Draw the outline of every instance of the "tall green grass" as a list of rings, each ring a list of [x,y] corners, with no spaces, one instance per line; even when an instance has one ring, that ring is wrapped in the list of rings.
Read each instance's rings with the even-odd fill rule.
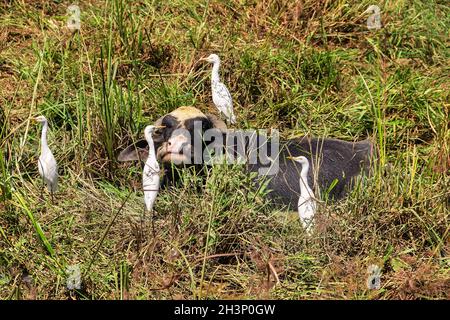
[[[3,152],[0,152],[0,170],[1,178],[0,187],[2,194],[2,198],[1,198],[4,204],[6,204],[6,201],[11,199],[11,188],[10,179],[6,165],[6,162],[4,158]]]
[[[449,8],[440,1],[381,2],[383,29],[368,32],[363,13],[370,2],[273,1],[269,3],[233,1],[113,1],[107,2],[90,1],[81,3],[82,32],[73,34],[65,33],[65,7],[58,3],[13,2],[0,4],[1,45],[0,69],[0,298],[20,299],[33,297],[32,290],[16,280],[28,273],[33,279],[36,298],[122,299],[313,298],[447,298],[449,217],[448,200],[450,139],[447,77]],[[193,105],[205,112],[216,113],[210,94],[210,66],[197,60],[215,51],[222,58],[221,76],[232,94],[238,121],[236,128],[277,128],[284,139],[306,134],[348,140],[374,139],[379,156],[373,175],[359,180],[353,192],[340,203],[327,202],[327,190],[321,190],[316,232],[309,238],[303,231],[295,213],[268,204],[264,189],[251,188],[251,178],[239,167],[215,166],[202,173],[182,170],[180,184],[160,191],[153,221],[139,222],[143,208],[140,164],[116,164],[116,154],[128,144],[141,138],[144,126],[180,106]],[[60,165],[61,187],[54,206],[39,197],[41,182],[36,166],[40,128],[32,126],[28,119],[39,112],[50,119],[49,142]],[[83,289],[77,293],[65,290],[63,265],[79,263],[83,272]],[[374,263],[382,267],[382,290],[370,292],[365,285],[367,265]],[[281,282],[277,285],[273,268]]]

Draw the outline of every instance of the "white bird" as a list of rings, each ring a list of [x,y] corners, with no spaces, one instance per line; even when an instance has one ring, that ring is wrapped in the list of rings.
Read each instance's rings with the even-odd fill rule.
[[[53,193],[57,191],[58,185],[58,167],[56,161],[52,152],[48,146],[47,142],[48,120],[43,116],[38,116],[34,120],[43,124],[41,136],[41,154],[38,161],[38,169],[39,173],[43,180],[47,185],[47,190],[51,193],[52,201],[53,203]]]
[[[301,164],[302,166],[299,183],[300,185],[300,196],[298,202],[298,213],[301,221],[303,225],[309,233],[309,231],[313,221],[314,215],[316,211],[316,202],[314,198],[314,194],[311,188],[308,183],[308,178],[309,162],[307,158],[303,156],[296,157],[287,157]]]
[[[233,104],[231,95],[226,86],[220,81],[219,76],[220,59],[217,54],[212,54],[207,57],[200,59],[208,62],[213,63],[211,78],[212,96],[213,102],[219,111],[219,112],[223,114],[230,123],[235,124],[236,120],[233,109]]]
[[[144,165],[142,181],[143,185],[145,206],[147,211],[152,211],[159,190],[160,184],[160,169],[159,165],[157,161],[155,148],[152,135],[156,128],[156,126],[150,125],[145,128],[144,132],[145,138],[148,144],[149,148],[148,153],[148,157]]]
[[[367,27],[369,30],[376,29],[380,29],[381,27],[381,21],[380,8],[376,5],[370,5],[366,11],[365,10],[364,14],[368,13],[372,13],[367,19]]]

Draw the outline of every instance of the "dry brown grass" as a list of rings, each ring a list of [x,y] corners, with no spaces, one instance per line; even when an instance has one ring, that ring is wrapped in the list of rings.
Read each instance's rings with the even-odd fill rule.
[[[65,27],[66,6],[52,1],[12,1],[0,3],[0,264],[0,299],[191,299],[196,298],[225,299],[449,299],[449,190],[450,144],[448,90],[448,8],[438,1],[388,2],[382,6],[383,29],[373,33],[366,30],[363,12],[369,4],[352,1],[297,1],[277,0],[251,1],[210,1],[207,9],[203,1],[174,1],[153,6],[149,0],[126,6],[121,16],[116,5],[123,1],[81,1],[82,33],[71,35]],[[214,112],[209,92],[208,69],[197,60],[210,52],[219,52],[224,63],[221,72],[233,95],[240,128],[278,128],[284,138],[307,134],[354,140],[374,136],[382,156],[373,176],[364,182],[343,202],[322,204],[317,217],[317,228],[312,237],[306,237],[294,213],[268,205],[263,194],[256,194],[239,168],[215,168],[208,172],[205,185],[193,172],[184,172],[182,184],[159,193],[154,220],[139,221],[143,209],[139,168],[134,164],[117,164],[105,146],[105,136],[111,135],[113,154],[141,134],[144,125],[181,105],[195,105],[205,111]],[[38,129],[26,126],[30,114],[44,113],[51,122],[50,141],[60,165],[61,188],[54,206],[40,196],[40,183],[36,172]],[[114,116],[112,133],[107,131],[103,114],[101,66],[113,76],[107,93]],[[82,290],[66,290],[66,266],[79,263],[83,273]],[[367,269],[372,263],[381,267],[381,290],[367,289]],[[26,213],[28,209],[37,220],[56,255],[50,255]],[[111,47],[111,61],[99,57]],[[19,196],[24,197],[28,208],[21,206]]]

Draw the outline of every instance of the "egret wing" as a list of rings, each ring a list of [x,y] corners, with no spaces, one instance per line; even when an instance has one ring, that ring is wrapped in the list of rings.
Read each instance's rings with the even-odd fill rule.
[[[223,83],[219,82],[214,84],[213,85],[213,101],[214,103],[221,112],[224,113],[227,118],[233,118],[233,107],[232,98],[230,93],[227,88]]]
[[[143,180],[144,200],[146,207],[148,211],[152,210],[155,201],[159,190],[160,182],[160,178],[159,174],[160,174],[159,164],[155,160],[152,164],[151,161],[147,161],[144,167],[143,174]]]
[[[227,108],[227,109],[232,107],[232,98],[227,88],[223,83],[219,82],[213,85],[213,96],[214,102],[218,107]]]
[[[47,184],[49,191],[53,192],[57,191],[58,179],[58,167],[55,159],[51,151],[49,149],[43,153],[39,158],[38,165],[38,169],[39,173],[43,178]]]

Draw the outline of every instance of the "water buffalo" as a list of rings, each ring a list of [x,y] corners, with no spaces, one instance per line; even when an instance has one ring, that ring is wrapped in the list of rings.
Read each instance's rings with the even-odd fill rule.
[[[288,205],[295,209],[299,195],[299,181],[301,165],[287,158],[291,156],[306,156],[311,164],[309,171],[309,180],[316,191],[327,194],[329,198],[337,200],[343,198],[351,188],[354,178],[360,174],[369,172],[374,154],[374,145],[368,140],[357,142],[349,142],[336,139],[305,137],[283,140],[258,133],[252,134],[245,133],[243,140],[244,153],[237,151],[239,136],[235,130],[228,130],[224,122],[213,115],[203,113],[195,107],[181,107],[157,120],[155,125],[164,127],[154,133],[154,141],[158,159],[164,164],[179,166],[205,166],[205,154],[210,154],[210,150],[226,150],[226,154],[231,153],[237,154],[246,160],[246,169],[251,172],[258,172],[260,177],[267,177],[267,188],[271,191],[267,194],[277,204]],[[146,160],[148,152],[148,146],[146,140],[140,140],[121,151],[118,157],[118,161]],[[258,152],[253,156],[253,161],[249,161],[249,150]],[[264,152],[259,154],[263,148]]]

